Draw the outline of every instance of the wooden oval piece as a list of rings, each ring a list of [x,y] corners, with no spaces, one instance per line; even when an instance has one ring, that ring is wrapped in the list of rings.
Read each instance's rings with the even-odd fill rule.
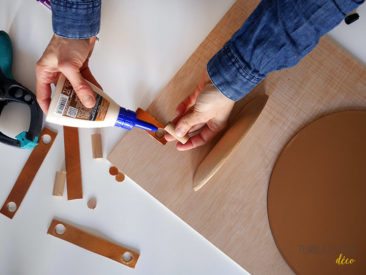
[[[247,102],[240,114],[240,118],[229,128],[217,143],[202,161],[196,170],[193,179],[193,188],[196,192],[205,185],[223,165],[243,139],[260,114],[266,103],[268,98],[267,94],[253,98],[248,104]]]

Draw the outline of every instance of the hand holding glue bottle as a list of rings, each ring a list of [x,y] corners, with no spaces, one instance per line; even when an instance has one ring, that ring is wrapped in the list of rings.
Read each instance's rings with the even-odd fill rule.
[[[67,126],[93,128],[115,126],[130,130],[135,127],[150,131],[158,131],[157,127],[144,121],[137,119],[135,112],[121,107],[117,104],[102,91],[99,85],[92,75],[88,66],[88,61],[94,47],[95,37],[87,39],[67,39],[54,35],[40,60],[36,64],[37,88],[37,99],[43,111],[47,114],[46,121],[53,123]],[[57,83],[55,91],[51,101],[51,83]]]
[[[60,75],[57,83],[55,92],[51,101],[46,118],[47,122],[68,126],[94,128],[95,127],[102,127],[115,126],[130,130],[135,127],[150,131],[158,131],[157,127],[144,121],[137,119],[136,113],[119,106],[101,90],[90,82],[88,83],[95,93],[95,104],[92,108],[88,108],[83,105],[76,94],[71,84],[64,75]]]

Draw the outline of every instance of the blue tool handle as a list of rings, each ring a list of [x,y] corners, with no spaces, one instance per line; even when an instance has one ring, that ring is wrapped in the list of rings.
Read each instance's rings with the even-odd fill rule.
[[[3,73],[6,77],[10,79],[14,79],[11,72],[12,67],[13,55],[12,46],[10,38],[6,32],[2,31],[0,31],[0,68]]]

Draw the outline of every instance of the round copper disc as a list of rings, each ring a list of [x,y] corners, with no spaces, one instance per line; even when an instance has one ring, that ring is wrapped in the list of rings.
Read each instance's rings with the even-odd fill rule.
[[[123,182],[125,178],[125,175],[123,173],[119,172],[116,176],[115,178],[117,182]]]
[[[271,176],[268,193],[268,213],[271,230],[277,246],[286,261],[296,274],[366,274],[366,111],[346,111],[332,114],[319,119],[304,128],[290,140],[281,153],[275,165]]]
[[[114,176],[118,174],[118,172],[119,172],[117,167],[113,166],[111,167],[110,167],[109,171],[110,175],[113,175]]]

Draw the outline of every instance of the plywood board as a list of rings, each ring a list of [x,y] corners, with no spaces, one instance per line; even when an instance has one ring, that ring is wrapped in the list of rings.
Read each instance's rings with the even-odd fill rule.
[[[252,274],[292,274],[291,270],[283,259],[276,247],[270,231],[267,214],[267,191],[269,179],[273,166],[279,153],[288,140],[302,127],[320,116],[336,111],[354,109],[366,108],[366,69],[326,36],[320,42],[316,49],[304,59],[294,68],[272,73],[252,92],[237,105],[243,104],[257,94],[267,93],[269,97],[264,110],[238,147],[221,169],[202,190],[196,192],[192,189],[194,170],[216,141],[200,149],[183,152],[176,151],[174,142],[164,146],[142,131],[133,130],[126,134],[107,157],[110,161],[211,242]],[[239,0],[234,5],[148,108],[147,111],[164,125],[175,117],[175,106],[193,90],[210,57],[220,49],[223,45],[242,24],[255,7],[258,1],[250,0]]]

